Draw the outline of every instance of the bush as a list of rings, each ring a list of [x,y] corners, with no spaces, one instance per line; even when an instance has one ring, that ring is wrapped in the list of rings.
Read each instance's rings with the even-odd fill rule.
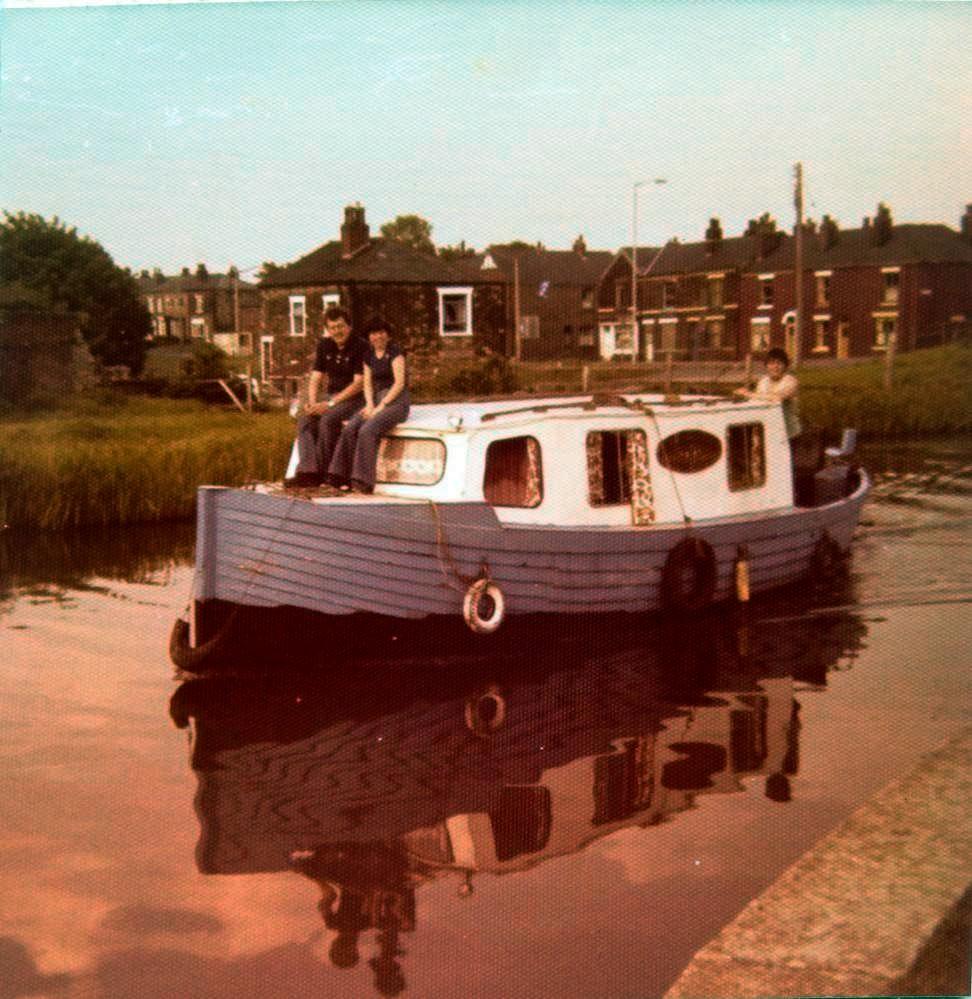
[[[449,382],[449,389],[456,394],[470,396],[479,396],[511,393],[517,389],[517,378],[507,359],[497,355],[491,355],[459,370],[454,374]]]

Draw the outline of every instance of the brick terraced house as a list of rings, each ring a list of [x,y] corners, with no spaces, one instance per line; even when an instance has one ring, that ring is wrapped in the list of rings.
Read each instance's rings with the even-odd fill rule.
[[[703,242],[638,248],[637,338],[631,339],[631,248],[622,249],[606,271],[597,290],[601,356],[643,359],[732,360],[776,345],[795,350],[795,236],[778,230],[767,216],[751,223],[746,235],[725,239],[714,219]],[[826,215],[821,226],[806,226],[803,241],[803,279],[804,311],[801,356],[843,358],[868,356],[886,350],[891,337],[902,351],[943,340],[950,329],[972,318],[972,206],[967,207],[958,232],[943,224],[894,224],[885,205],[858,229],[841,230]]]
[[[194,273],[185,267],[180,276],[167,278],[142,276],[139,280],[141,295],[152,317],[154,338],[172,338],[186,342],[201,340],[214,343],[231,355],[251,353],[260,327],[261,317],[260,290],[256,285],[240,280],[238,274],[232,270],[227,274],[209,274],[201,264]]]

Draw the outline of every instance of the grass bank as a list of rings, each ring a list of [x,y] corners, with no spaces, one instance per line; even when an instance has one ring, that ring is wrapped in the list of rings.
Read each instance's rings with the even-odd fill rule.
[[[884,363],[879,361],[836,367],[807,367],[799,372],[801,384],[801,410],[805,423],[838,432],[842,427],[856,427],[867,437],[896,436],[924,436],[972,433],[972,346],[953,346],[932,348],[898,356],[895,361],[891,392],[884,388]]]
[[[294,423],[285,413],[248,414],[208,407],[194,401],[107,396],[80,400],[55,412],[0,420],[0,522],[11,528],[61,529],[85,525],[103,525],[157,521],[187,517],[193,513],[196,487],[202,483],[240,484],[248,480],[281,477],[293,437]]]

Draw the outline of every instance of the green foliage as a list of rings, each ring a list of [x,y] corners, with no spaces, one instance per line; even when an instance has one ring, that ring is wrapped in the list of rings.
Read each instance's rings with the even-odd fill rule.
[[[199,341],[193,345],[192,355],[182,361],[182,373],[188,380],[196,380],[225,378],[228,373],[228,355],[220,348],[214,344],[204,341]]]
[[[36,214],[4,212],[0,235],[0,296],[30,293],[34,306],[78,315],[82,334],[95,357],[105,365],[125,364],[136,373],[141,370],[151,319],[140,298],[137,283],[130,273],[116,264],[100,244],[64,224],[56,217],[49,221]]]
[[[464,240],[455,246],[443,246],[439,247],[437,252],[439,257],[448,262],[475,257],[476,253],[475,249],[467,246]]]
[[[269,480],[281,478],[295,431],[294,423],[284,412],[244,415],[234,410],[214,409],[194,401],[133,398],[110,394],[94,399],[82,399],[53,416],[21,417],[0,422],[0,521],[15,528],[59,529],[85,525],[106,525],[185,518],[192,515],[197,486],[207,483],[237,485],[249,480]]]
[[[453,393],[475,397],[497,394],[506,394],[515,390],[517,386],[516,376],[508,360],[500,355],[493,354],[462,368],[451,377],[448,386]]]
[[[422,217],[413,214],[398,216],[392,221],[386,223],[381,226],[381,235],[388,239],[403,243],[421,252],[435,255],[436,250],[431,237],[432,231],[432,225]]]

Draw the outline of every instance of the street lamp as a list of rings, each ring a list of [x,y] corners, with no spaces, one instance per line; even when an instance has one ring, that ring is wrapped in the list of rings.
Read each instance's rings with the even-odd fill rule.
[[[659,185],[667,183],[667,178],[655,178],[650,182],[642,180],[634,182],[632,189],[632,261],[631,284],[631,318],[632,350],[634,360],[638,353],[637,298],[637,266],[638,244],[637,230],[638,214],[638,190],[649,183]]]

